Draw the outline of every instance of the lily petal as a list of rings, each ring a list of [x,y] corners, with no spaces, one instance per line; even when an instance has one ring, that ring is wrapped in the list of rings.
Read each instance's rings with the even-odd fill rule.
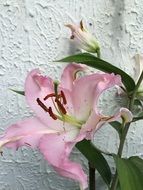
[[[141,74],[143,70],[143,55],[136,54],[133,58],[134,62],[135,60],[134,76],[133,76],[136,82],[138,81]],[[142,96],[143,98],[143,82],[141,82],[141,83],[138,90],[137,95],[140,99],[143,99]]]
[[[135,62],[135,66],[134,71],[135,71],[134,76],[135,81],[137,82],[140,76],[142,71],[143,71],[143,56],[142,56],[138,54],[137,54],[132,58]]]
[[[40,138],[45,134],[51,133],[55,133],[58,134],[58,131],[52,130],[47,128],[37,117],[33,118],[26,119],[10,126],[6,131],[4,135],[0,139],[0,147],[4,146],[10,148],[17,149],[22,146],[29,146],[33,148],[34,148],[38,147]]]
[[[133,114],[126,108],[121,108],[120,110],[120,114],[122,118],[123,118],[125,123],[129,123],[130,122],[133,120]]]
[[[50,135],[46,135],[41,139],[39,149],[40,147],[40,150],[48,161],[60,175],[67,177],[68,177],[77,181],[79,181],[80,185],[84,188],[83,189],[87,188],[87,177],[83,171],[80,165],[80,164],[73,162],[68,159],[68,157],[72,149],[76,142],[66,142],[65,135],[56,135],[52,134]]]
[[[74,81],[76,78],[76,74],[80,71],[85,71],[86,68],[87,67],[81,64],[77,64],[71,63],[72,64],[68,64],[65,68],[61,77],[61,84],[60,86],[69,90],[71,90],[73,86]]]
[[[39,70],[35,69],[36,70],[32,70],[28,75],[25,84],[25,94],[27,102],[36,114],[39,119],[46,125],[47,125],[53,129],[53,127],[58,129],[56,130],[58,130],[61,125],[61,123],[59,120],[55,120],[51,117],[49,115],[42,107],[38,105],[37,98],[47,106],[47,110],[50,106],[51,107],[53,108],[52,112],[57,112],[53,105],[52,99],[50,97],[48,100],[44,101],[44,98],[49,94],[54,93],[54,84],[51,78],[49,77],[45,77],[41,75]]]
[[[92,109],[95,109],[96,113],[97,111],[98,113],[97,106],[98,99],[102,92],[109,88],[110,88],[116,85],[120,85],[121,83],[121,78],[119,75],[109,74],[101,74],[98,73],[86,76],[85,76],[75,81],[74,88],[73,86],[73,91],[72,95],[74,108],[75,110],[75,114],[79,120],[80,119],[87,120],[87,119],[89,116]]]
[[[72,149],[75,144],[79,139],[75,140],[79,132],[76,128],[73,128],[69,126],[69,130],[68,131],[62,130],[64,131],[58,131],[49,129],[37,118],[29,118],[11,126],[7,129],[4,136],[0,138],[0,149],[4,146],[8,148],[12,148],[16,150],[20,147],[23,146],[29,146],[32,148],[39,148],[40,150],[48,161],[55,169],[59,174],[73,179],[79,181],[79,182],[85,189],[87,186],[87,177],[84,173],[80,165],[69,160],[68,157]]]
[[[133,118],[133,114],[126,108],[120,108],[119,112],[114,115],[110,116],[102,115],[98,113],[93,110],[87,121],[83,127],[80,132],[81,134],[85,133],[86,139],[89,140],[93,140],[93,138],[95,134],[95,132],[99,129],[106,123],[113,122],[111,121],[116,121],[122,118],[123,118],[125,123],[127,123],[131,122]]]

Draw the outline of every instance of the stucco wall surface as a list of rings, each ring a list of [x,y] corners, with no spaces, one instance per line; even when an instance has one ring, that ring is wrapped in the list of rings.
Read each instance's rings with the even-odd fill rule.
[[[8,90],[11,88],[22,89],[27,72],[34,68],[40,67],[45,73],[54,78],[59,78],[63,65],[54,63],[51,61],[76,52],[76,48],[71,45],[68,40],[70,33],[68,29],[63,26],[67,23],[77,22],[82,19],[91,32],[95,35],[100,43],[101,47],[102,58],[122,68],[130,74],[133,74],[133,64],[130,59],[134,54],[143,52],[143,5],[142,0],[53,0],[0,0],[0,90],[0,133],[2,133],[6,127],[24,117],[28,116],[32,113],[26,104],[24,97],[18,95]],[[62,190],[66,189],[71,190],[78,188],[77,183],[58,176],[43,158],[40,153],[29,148],[23,148],[16,152],[5,149],[3,157],[0,157],[0,190]],[[133,155],[137,155],[142,156],[143,148],[143,135],[142,122],[138,122],[139,126],[135,123],[131,128],[125,146],[124,154],[128,156]],[[97,146],[106,151],[116,151],[118,144],[118,137],[114,130],[108,126],[104,126],[95,136],[95,142]],[[100,105],[105,111],[108,106],[109,110],[116,110],[116,101],[110,95],[107,95],[100,101]],[[77,150],[72,153],[73,158],[81,162],[86,170],[87,164],[83,157],[80,156]],[[104,186],[101,179],[97,173],[97,190],[105,190]],[[113,168],[113,160],[110,159],[110,164]]]

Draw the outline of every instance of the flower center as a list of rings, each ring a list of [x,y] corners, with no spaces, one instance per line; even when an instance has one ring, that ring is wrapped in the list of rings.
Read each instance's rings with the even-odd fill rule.
[[[38,104],[44,111],[48,113],[50,117],[55,120],[59,119],[61,121],[66,122],[73,125],[79,127],[77,128],[81,128],[82,124],[84,123],[83,121],[79,121],[72,116],[68,115],[65,106],[67,104],[67,100],[63,91],[59,91],[61,92],[59,94],[55,92],[56,93],[51,93],[46,96],[45,96],[43,100],[45,101],[49,99],[50,98],[51,98],[53,105],[57,113],[54,113],[52,107],[48,107],[39,99],[41,98],[37,98],[36,100]]]

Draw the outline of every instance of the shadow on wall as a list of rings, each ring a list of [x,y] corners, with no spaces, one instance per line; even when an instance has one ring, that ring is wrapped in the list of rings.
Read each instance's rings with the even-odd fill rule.
[[[121,38],[122,38],[123,32],[122,32],[123,30],[124,16],[123,12],[124,14],[125,4],[125,0],[112,0],[113,5],[114,9],[114,12],[112,22],[113,39],[113,43],[117,42],[116,41],[116,39]]]

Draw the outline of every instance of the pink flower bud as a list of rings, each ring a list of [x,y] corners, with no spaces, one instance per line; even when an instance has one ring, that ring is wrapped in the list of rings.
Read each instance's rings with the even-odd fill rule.
[[[73,40],[76,42],[80,49],[82,49],[88,52],[94,53],[98,53],[100,49],[97,41],[95,37],[93,36],[92,35],[84,26],[82,21],[81,21],[79,26],[72,24],[67,24],[66,26],[70,28],[72,33],[71,38]]]

